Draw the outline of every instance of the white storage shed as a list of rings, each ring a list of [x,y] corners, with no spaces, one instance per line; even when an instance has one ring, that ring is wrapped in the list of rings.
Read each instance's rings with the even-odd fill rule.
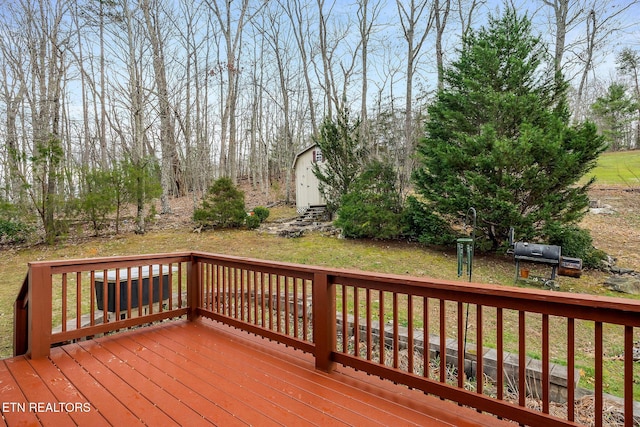
[[[313,172],[313,165],[316,164],[322,168],[325,162],[318,145],[314,144],[304,149],[297,154],[294,160],[293,167],[295,175],[296,195],[296,206],[298,214],[302,214],[313,206],[325,206],[326,203],[319,189],[319,181]]]

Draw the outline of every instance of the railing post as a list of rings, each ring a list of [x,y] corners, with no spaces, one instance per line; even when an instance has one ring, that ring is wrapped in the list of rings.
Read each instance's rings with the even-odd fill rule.
[[[29,275],[26,276],[19,294],[14,303],[14,321],[13,344],[13,355],[16,356],[22,355],[27,353],[29,344],[28,341],[28,283]]]
[[[315,352],[316,368],[328,372],[333,370],[335,363],[332,358],[332,354],[336,349],[336,289],[335,284],[329,282],[327,274],[322,272],[314,273],[312,306],[313,328],[313,334],[315,346]]]
[[[29,299],[28,326],[29,354],[32,359],[48,357],[50,353],[52,326],[52,286],[51,267],[47,265],[41,265],[35,266],[29,265]]]
[[[28,313],[24,300],[16,300],[14,304],[14,330],[13,351],[13,355],[17,356],[25,354],[28,350],[28,321],[27,317]]]
[[[195,262],[193,256],[192,256],[187,266],[187,290],[188,312],[187,316],[189,321],[193,321],[199,317],[198,311],[200,307],[200,289],[202,285],[202,278],[200,272],[200,262]]]

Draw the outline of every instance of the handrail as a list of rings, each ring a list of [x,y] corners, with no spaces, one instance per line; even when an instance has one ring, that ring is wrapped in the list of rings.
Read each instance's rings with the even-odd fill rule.
[[[32,357],[46,357],[52,345],[180,316],[210,318],[314,354],[317,368],[328,371],[338,363],[524,424],[575,425],[576,386],[583,364],[580,340],[585,327],[594,352],[592,363],[596,426],[602,425],[605,384],[605,350],[618,347],[623,383],[625,425],[633,425],[634,366],[633,348],[640,326],[640,301],[636,300],[364,272],[267,261],[193,251],[181,253],[37,262],[29,263],[29,272],[16,301],[14,353],[28,352]],[[565,370],[567,407],[565,419],[550,415],[552,380],[557,370]],[[542,404],[541,412],[525,408],[528,393],[536,393]],[[464,311],[473,315],[468,325],[463,320]],[[157,278],[152,271],[164,272]],[[491,376],[490,384],[481,380]],[[560,360],[564,366],[551,363]]]
[[[268,262],[241,257],[216,255],[199,252],[193,252],[193,264],[201,283],[197,314],[280,342],[313,354],[315,345],[311,335],[313,322],[310,314],[320,311],[311,309],[309,303],[312,293],[311,289],[315,268],[296,264]],[[275,316],[274,311],[281,314]]]
[[[14,347],[14,354],[28,354],[33,358],[48,357],[50,346],[189,314],[186,295],[196,291],[189,287],[197,284],[192,282],[188,274],[191,257],[190,253],[161,254],[33,262],[29,263],[28,279],[17,299],[30,302],[25,311],[16,313],[22,320],[16,324],[21,326],[14,331],[14,341],[19,343],[27,336],[26,343]],[[122,279],[116,284],[107,273],[111,270],[117,272],[117,277]],[[167,273],[161,277],[154,274],[154,266],[163,266],[160,270]],[[132,274],[132,269],[139,270],[140,274]]]
[[[577,347],[575,341],[578,321],[593,322],[595,389],[595,425],[601,427],[604,395],[604,328],[609,325],[621,325],[620,341],[623,346],[624,392],[624,409],[625,425],[633,425],[634,363],[633,359],[634,329],[640,327],[640,301],[635,300],[557,292],[542,292],[538,290],[427,279],[417,279],[394,275],[376,274],[374,278],[369,274],[327,271],[329,286],[339,287],[342,301],[341,342],[337,343],[333,358],[336,362],[485,411],[529,425],[575,425],[575,396]],[[550,416],[551,346],[558,323],[568,337],[564,347],[567,376],[567,420]],[[477,381],[475,392],[465,390],[465,378],[468,372],[477,378],[487,372],[483,366],[488,349],[496,353],[493,370],[505,375],[497,375],[497,399],[487,396],[483,389],[483,381]],[[506,310],[513,311],[518,336],[516,362],[507,367],[505,345]],[[404,335],[409,348],[421,347],[425,368],[417,374],[414,363],[416,355],[408,353],[409,368],[400,368],[399,361],[402,344],[399,324],[407,323]],[[539,347],[542,359],[533,375],[529,375],[527,352],[531,351],[529,335],[541,332]],[[464,347],[463,338],[467,334],[463,321],[464,305],[471,305],[475,315],[475,344]],[[540,381],[542,413],[525,408],[527,394],[524,389],[538,389],[529,381]],[[497,350],[484,345],[485,320],[494,309]],[[431,335],[416,330],[413,325],[418,321],[423,324],[423,330],[431,331],[428,322],[437,323],[436,352],[432,348]],[[380,356],[377,361],[371,354],[372,338],[376,333],[385,336],[385,346],[379,346]],[[517,405],[507,402],[503,391],[509,387],[516,388]],[[366,354],[350,347],[349,340],[363,343],[367,349]],[[445,374],[450,365],[457,372],[452,385]],[[373,314],[370,301],[374,293],[379,301],[378,312]],[[436,361],[437,379],[430,378],[429,363]],[[517,371],[506,385],[507,371],[515,367]],[[363,320],[357,310],[361,305],[367,312]],[[383,351],[391,353],[391,361],[384,360]],[[372,318],[381,319],[377,329],[372,324]],[[460,357],[469,351],[472,355],[471,360]],[[539,324],[529,326],[533,319]],[[434,321],[432,307],[437,312]]]

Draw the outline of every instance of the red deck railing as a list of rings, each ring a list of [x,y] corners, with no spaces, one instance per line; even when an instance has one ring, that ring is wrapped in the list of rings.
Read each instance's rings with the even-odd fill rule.
[[[623,396],[624,425],[633,426],[634,392],[639,395],[638,370],[633,357],[634,342],[639,341],[640,301],[489,285],[465,283],[331,269],[194,252],[30,263],[27,277],[16,301],[14,347],[15,354],[30,354],[32,358],[46,357],[53,345],[178,317],[207,317],[314,354],[317,368],[329,371],[335,362],[527,425],[576,425],[576,385],[581,375],[593,392],[595,426],[602,425],[605,396],[610,392]],[[559,395],[567,401],[565,415],[550,414],[552,402]],[[540,410],[528,409],[525,403],[531,395],[541,402]],[[565,389],[560,392],[554,389],[559,372],[564,374]]]

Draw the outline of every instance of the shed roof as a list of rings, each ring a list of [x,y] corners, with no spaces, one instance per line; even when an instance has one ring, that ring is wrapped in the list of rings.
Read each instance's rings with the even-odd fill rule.
[[[318,146],[318,144],[317,143],[313,143],[308,146],[297,153],[295,157],[293,162],[292,169],[294,169],[295,171],[296,164],[298,160],[298,158],[310,150]]]

